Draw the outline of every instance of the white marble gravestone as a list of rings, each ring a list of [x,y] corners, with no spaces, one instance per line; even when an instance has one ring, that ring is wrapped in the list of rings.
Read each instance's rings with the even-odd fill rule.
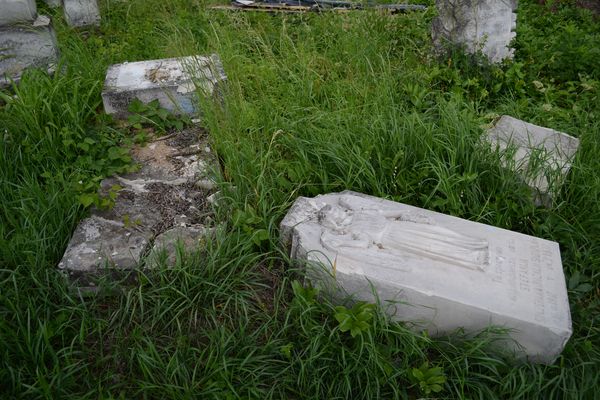
[[[440,48],[446,42],[465,46],[467,51],[473,53],[481,50],[491,62],[500,62],[507,58],[512,58],[513,51],[509,46],[511,40],[515,37],[517,0],[436,0],[436,5],[438,12],[438,16],[432,23],[432,35],[435,44]]]
[[[579,146],[579,140],[564,133],[536,125],[509,116],[503,115],[492,128],[487,131],[487,140],[504,154],[504,164],[511,164],[520,174],[532,190],[537,204],[551,205],[553,196],[568,173]]]
[[[122,118],[128,115],[128,108],[133,99],[138,99],[145,103],[158,99],[161,107],[173,112],[192,115],[198,112],[197,89],[201,89],[210,95],[216,93],[218,85],[227,79],[219,57],[215,54],[209,56],[196,56],[125,63],[109,66],[102,95],[105,112]]]
[[[5,26],[25,22],[33,22],[37,16],[37,8],[34,0],[0,0],[0,26]]]
[[[382,304],[395,302],[390,312],[395,319],[413,323],[416,330],[426,329],[433,335],[448,333],[460,328],[474,334],[492,325],[512,329],[510,335],[518,344],[508,340],[508,346],[517,350],[517,355],[536,362],[551,363],[559,355],[572,332],[568,299],[558,243],[553,242],[490,226],[354,192],[343,192],[318,196],[314,198],[298,198],[281,223],[282,240],[290,249],[291,257],[308,262],[309,278],[314,284],[328,288],[332,277],[342,290],[360,300],[374,302],[373,288]]]

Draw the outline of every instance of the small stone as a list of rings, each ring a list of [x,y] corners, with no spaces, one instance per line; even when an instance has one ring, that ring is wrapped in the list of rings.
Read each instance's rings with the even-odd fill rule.
[[[100,26],[100,14],[97,2],[97,0],[63,0],[63,4],[65,19],[68,25],[75,27],[94,26]]]
[[[507,328],[512,339],[502,344],[519,356],[534,362],[552,363],[561,352],[572,333],[571,320],[565,280],[558,243],[354,192],[325,194],[314,198],[298,198],[280,225],[283,244],[290,250],[290,256],[306,264],[308,279],[338,301],[350,295],[359,300],[387,305],[384,310],[394,319],[407,322],[417,331],[426,330],[433,336],[451,333],[459,329],[474,335],[491,326]]]
[[[504,153],[504,162],[514,166],[532,190],[536,204],[549,206],[552,204],[552,200],[569,171],[579,145],[579,140],[564,133],[536,125],[509,116],[503,115],[492,128],[487,131],[487,140],[494,146]],[[505,158],[512,155],[512,160]]]

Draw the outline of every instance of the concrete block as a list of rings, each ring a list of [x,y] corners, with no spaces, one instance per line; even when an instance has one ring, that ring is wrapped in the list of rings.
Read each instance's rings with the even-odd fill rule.
[[[527,184],[531,187],[537,204],[551,205],[553,198],[569,171],[574,157],[579,146],[579,140],[562,132],[528,123],[504,114],[492,128],[487,131],[487,138],[489,142],[503,152],[505,164],[513,166],[520,173]]]
[[[74,27],[95,26],[100,26],[100,12],[98,7],[97,0],[63,0],[64,13],[67,24]]]
[[[517,356],[536,362],[551,363],[559,355],[572,332],[569,303],[558,243],[354,192],[325,194],[314,198],[298,198],[281,223],[282,242],[290,249],[291,257],[304,262],[308,268],[307,278],[340,299],[338,290],[364,301],[375,302],[374,291],[382,305],[388,304],[386,311],[395,319],[408,322],[416,330],[426,330],[432,335],[446,334],[461,328],[473,335],[490,326],[507,327],[513,340],[507,343]]]
[[[35,0],[0,0],[0,26],[5,26],[25,22],[33,22],[37,17],[37,9]]]
[[[58,51],[55,33],[51,26],[49,17],[43,16],[39,16],[33,24],[26,26],[13,26],[0,28],[0,87],[10,84],[11,80],[18,81],[26,68],[34,67],[41,68],[50,71],[54,69],[58,60]]]
[[[198,89],[209,95],[218,94],[218,85],[225,81],[226,77],[219,58],[216,54],[210,56],[196,56],[126,63],[113,65],[108,70],[102,95],[105,110],[106,114],[112,114],[119,118],[125,118],[128,114],[128,108],[133,99],[138,99],[145,103],[158,99],[161,107],[176,113],[193,115],[199,112],[197,95]]]
[[[436,6],[438,10],[438,15],[432,24],[432,34],[434,42],[438,48],[443,48],[448,42],[455,45],[465,46],[468,52],[474,53],[480,50],[486,55],[491,62],[496,63],[513,56],[513,51],[509,46],[511,40],[515,37],[517,0],[436,0]]]

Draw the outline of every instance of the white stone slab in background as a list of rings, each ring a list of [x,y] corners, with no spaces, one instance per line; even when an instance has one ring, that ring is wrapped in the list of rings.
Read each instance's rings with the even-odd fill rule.
[[[105,112],[120,117],[125,117],[128,113],[128,108],[131,102],[136,98],[145,103],[158,99],[161,107],[174,112],[192,115],[198,113],[196,88],[200,88],[212,96],[218,84],[226,79],[219,57],[215,54],[209,56],[191,56],[187,57],[126,63],[113,65],[108,70],[102,95]]]
[[[63,5],[65,18],[68,25],[76,27],[93,26],[99,26],[100,22],[100,12],[98,7],[97,0],[63,0]]]
[[[33,67],[42,68],[49,71],[53,70],[58,59],[58,50],[54,31],[51,26],[49,17],[44,16],[39,16],[33,24],[4,27],[0,28],[0,87],[8,85],[12,81],[19,81],[24,70]]]
[[[535,199],[538,204],[551,204],[552,198],[569,171],[574,157],[579,146],[579,140],[562,132],[539,126],[509,116],[503,115],[492,128],[487,131],[487,138],[493,146],[497,146],[500,151],[513,150],[503,154],[512,156],[516,170],[522,175],[526,183],[531,187],[535,194]]]
[[[0,26],[5,26],[15,24],[22,22],[33,22],[37,17],[37,10],[35,0],[0,0]]]
[[[509,46],[511,40],[515,37],[517,0],[436,0],[436,5],[438,12],[438,17],[433,21],[432,28],[433,39],[437,46],[443,46],[447,42],[465,46],[468,52],[474,53],[480,50],[486,55],[491,62],[500,62],[505,59],[512,58],[513,51]]]
[[[390,301],[395,302],[393,317],[398,320],[413,322],[417,329],[426,329],[433,335],[447,333],[463,327],[468,333],[476,333],[492,325],[513,329],[511,335],[524,349],[524,354],[532,361],[550,363],[559,355],[572,332],[568,299],[558,243],[553,242],[490,226],[410,206],[352,192],[344,192],[318,196],[314,199],[299,197],[280,225],[283,243],[290,247],[292,258],[308,261],[310,266],[322,265],[321,274],[317,266],[308,276],[314,283],[326,288],[332,274],[341,288],[358,299],[373,302],[372,285],[383,305]]]

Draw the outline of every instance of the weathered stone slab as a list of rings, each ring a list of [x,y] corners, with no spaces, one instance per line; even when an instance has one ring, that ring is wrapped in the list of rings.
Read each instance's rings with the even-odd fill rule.
[[[480,50],[486,55],[491,62],[500,62],[505,59],[512,58],[513,50],[509,48],[510,41],[515,37],[517,0],[436,0],[438,16],[432,23],[432,34],[434,42],[438,47],[443,47],[447,42],[457,45],[464,46],[468,52],[474,53]]]
[[[539,126],[505,115],[500,118],[492,128],[487,131],[487,137],[490,143],[504,153],[506,164],[512,164],[523,177],[525,181],[532,189],[536,203],[550,205],[553,196],[568,173],[579,146],[579,140],[564,133]]]
[[[411,322],[416,330],[426,329],[433,335],[448,333],[460,328],[473,334],[493,325],[512,329],[511,336],[523,349],[523,354],[510,342],[520,356],[527,356],[531,361],[550,363],[559,355],[572,332],[568,299],[558,243],[402,204],[352,192],[344,192],[318,196],[314,199],[299,197],[281,223],[281,233],[284,244],[289,246],[292,258],[306,261],[310,267],[308,277],[314,284],[330,288],[331,276],[343,290],[357,299],[374,302],[373,289],[382,304],[394,304],[386,311],[398,320]]]
[[[44,0],[45,3],[49,6],[53,8],[54,8],[58,7],[62,5],[62,0]]]
[[[100,26],[100,12],[98,7],[97,0],[63,0],[63,4],[65,19],[68,25],[76,27],[93,26]]]
[[[158,140],[132,151],[133,158],[142,165],[137,172],[107,178],[101,183],[100,196],[107,197],[113,195],[115,204],[109,209],[93,209],[90,216],[82,221],[76,230],[59,265],[79,286],[91,285],[98,277],[106,275],[108,266],[113,271],[126,271],[141,268],[146,257],[157,244],[169,250],[175,250],[175,241],[182,236],[173,234],[172,230],[177,228],[176,233],[188,232],[187,238],[194,237],[206,214],[204,208],[209,207],[206,197],[211,193],[202,187],[203,182],[211,179],[210,169],[215,161],[213,154],[207,150],[207,137],[200,138],[202,130],[192,127],[167,140]],[[183,238],[184,245],[190,242]]]
[[[102,95],[105,112],[121,118],[127,116],[130,103],[136,98],[145,103],[155,100],[159,101],[161,107],[173,112],[192,115],[199,111],[198,107],[197,88],[210,95],[216,93],[218,84],[227,80],[218,55],[206,56],[195,56],[127,63],[112,65],[108,70]]]
[[[5,26],[25,22],[33,22],[37,17],[37,8],[34,0],[0,0],[0,26]]]
[[[153,247],[148,257],[147,265],[152,266],[160,262],[161,258],[165,256],[167,265],[174,265],[177,261],[177,246],[190,249],[198,248],[201,241],[207,238],[213,232],[213,228],[207,228],[202,225],[189,225],[184,222],[179,225],[172,228],[167,231],[162,233],[155,238]]]
[[[58,59],[58,52],[55,34],[50,24],[50,19],[45,16],[39,16],[34,23],[28,26],[13,26],[0,28],[0,87],[10,84],[11,80],[18,81],[26,68],[36,67],[51,71],[55,66]]]

